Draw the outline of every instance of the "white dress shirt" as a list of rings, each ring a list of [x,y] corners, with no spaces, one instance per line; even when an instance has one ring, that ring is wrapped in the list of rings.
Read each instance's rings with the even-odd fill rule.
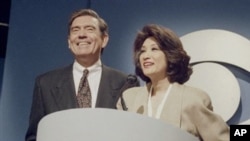
[[[86,68],[82,66],[76,61],[74,62],[73,67],[73,77],[75,86],[76,96],[77,94],[79,85],[81,77],[82,77],[84,68],[85,69],[88,69],[89,71],[88,77],[87,77],[90,88],[92,99],[92,103],[91,107],[94,108],[96,103],[97,96],[99,88],[100,81],[101,77],[102,69],[101,65],[102,65],[100,60],[98,60],[95,64],[90,67]]]

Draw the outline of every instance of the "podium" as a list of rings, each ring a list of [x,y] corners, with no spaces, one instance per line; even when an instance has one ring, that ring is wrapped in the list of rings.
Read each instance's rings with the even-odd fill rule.
[[[159,120],[151,118],[147,116],[129,112],[116,110],[112,109],[98,108],[93,109],[91,108],[86,108],[82,109],[75,109],[65,110],[49,114],[42,119],[41,120],[38,125],[37,136],[37,141],[198,141],[198,138],[181,129],[165,123]]]

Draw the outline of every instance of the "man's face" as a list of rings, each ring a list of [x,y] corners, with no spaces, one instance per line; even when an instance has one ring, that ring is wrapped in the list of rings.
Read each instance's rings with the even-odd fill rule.
[[[68,41],[69,47],[76,58],[86,57],[99,58],[101,53],[101,49],[105,47],[108,41],[108,35],[102,36],[99,27],[99,23],[97,19],[93,17],[89,16],[79,16],[81,17],[77,17],[72,23],[72,24],[70,28],[70,33],[68,39]]]

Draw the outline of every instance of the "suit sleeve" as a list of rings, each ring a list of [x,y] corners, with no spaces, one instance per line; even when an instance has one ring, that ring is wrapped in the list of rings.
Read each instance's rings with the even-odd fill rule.
[[[37,79],[35,83],[35,85],[33,93],[33,97],[31,109],[29,120],[29,125],[28,129],[26,133],[25,140],[28,141],[36,141],[36,137],[38,124],[41,119],[44,115],[44,110],[42,102],[43,104],[43,102],[41,89],[39,83],[39,79]]]

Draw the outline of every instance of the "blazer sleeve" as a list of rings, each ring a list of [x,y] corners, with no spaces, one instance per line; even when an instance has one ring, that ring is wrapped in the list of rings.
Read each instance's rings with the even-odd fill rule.
[[[121,102],[121,97],[120,97],[117,102],[116,107],[118,110],[123,110]]]
[[[229,127],[219,115],[213,112],[213,110],[212,103],[210,98],[206,93],[202,91],[198,91],[198,93],[193,93],[191,97],[189,97],[190,101],[187,107],[188,107],[185,113],[190,116],[190,121],[194,124],[197,131],[199,135],[198,136],[204,141],[229,141]]]

